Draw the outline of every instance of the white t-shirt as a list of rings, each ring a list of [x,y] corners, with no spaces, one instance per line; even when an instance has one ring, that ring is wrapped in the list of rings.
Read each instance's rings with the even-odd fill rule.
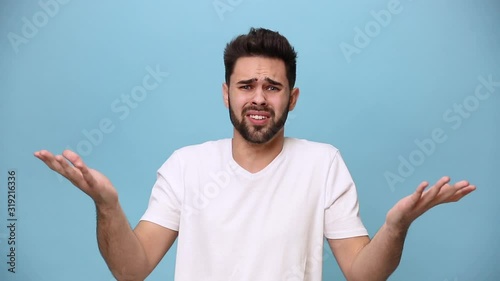
[[[256,173],[250,173],[237,164],[232,157],[232,139],[225,139],[182,148],[174,152],[158,171],[158,178],[153,188],[148,208],[141,220],[150,221],[170,229],[179,231],[175,272],[175,281],[278,281],[321,281],[324,237],[334,239],[368,235],[360,219],[356,188],[350,174],[338,150],[331,145],[286,137],[283,150],[267,167]]]

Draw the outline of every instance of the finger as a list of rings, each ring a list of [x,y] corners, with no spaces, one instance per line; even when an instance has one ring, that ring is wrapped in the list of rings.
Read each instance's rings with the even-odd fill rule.
[[[476,186],[474,185],[467,185],[467,186],[457,191],[454,195],[450,200],[449,202],[456,202],[460,200],[467,195],[476,190]]]
[[[418,197],[422,197],[421,196],[424,191],[426,187],[427,188],[429,184],[427,181],[423,181],[417,188],[415,192],[415,194],[418,194]]]
[[[461,190],[460,192],[463,193],[469,194],[469,193],[474,191],[478,188],[474,185],[469,185],[469,186]]]
[[[62,155],[76,167],[78,167],[78,165],[84,165],[83,162],[78,154],[70,150],[64,150],[62,154]]]
[[[51,169],[63,175],[63,170],[61,166],[57,160],[56,160],[54,155],[48,151],[44,150],[37,152],[35,156],[36,156],[42,161]]]
[[[75,185],[81,187],[86,183],[84,183],[82,175],[74,166],[70,165],[65,157],[61,155],[56,155],[55,158],[63,169],[64,173],[63,175]]]
[[[42,151],[36,151],[35,153],[34,151],[34,156],[40,159]]]
[[[470,185],[468,181],[464,180],[460,181],[456,183],[453,185],[455,188],[456,189],[461,189]]]
[[[450,198],[454,198],[457,193],[461,190],[469,186],[470,186],[469,182],[465,180],[462,180],[452,185],[448,184],[443,187],[441,191],[436,197],[437,198],[441,201],[450,201]]]
[[[445,185],[449,183],[450,179],[448,176],[444,176],[436,182],[436,184],[429,190],[428,191],[428,196],[429,200],[431,200],[436,197],[439,192]]]
[[[411,198],[413,202],[413,204],[417,204],[417,203],[420,199],[421,198],[423,193],[425,189],[429,184],[427,181],[422,181],[416,189],[414,193],[411,196]]]
[[[437,181],[435,185],[434,186],[441,188],[450,182],[450,177],[446,176],[443,177]]]
[[[38,158],[43,161],[46,159],[50,157],[53,157],[52,153],[48,152],[50,151],[45,150],[41,150],[34,153],[34,155]]]
[[[448,181],[449,183],[450,179],[448,176],[444,176],[435,183],[432,187],[432,188],[425,192],[423,196],[422,195],[421,205],[429,207],[431,205],[436,205],[436,201],[439,201],[439,198],[441,193],[440,192],[444,187],[449,186]],[[451,195],[450,193],[448,196]]]
[[[64,150],[63,154],[81,173],[84,179],[90,187],[91,186],[95,186],[97,182],[97,181],[93,176],[90,171],[90,170],[85,164],[79,155],[69,150]]]
[[[49,152],[46,150],[41,150],[34,152],[34,155],[39,158],[42,156],[40,155],[44,155],[42,154]]]

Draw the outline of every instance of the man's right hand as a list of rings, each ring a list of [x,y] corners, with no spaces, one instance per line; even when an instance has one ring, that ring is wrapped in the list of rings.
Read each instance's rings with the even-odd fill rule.
[[[35,156],[41,160],[50,168],[65,177],[94,200],[97,208],[97,238],[100,251],[109,268],[117,280],[143,280],[149,275],[172,245],[176,239],[178,232],[148,221],[141,221],[133,231],[118,201],[118,193],[107,177],[95,170],[88,168],[77,154],[69,150],[65,150],[62,155],[54,155],[45,149],[34,153]]]
[[[86,166],[79,155],[69,150],[65,150],[62,155],[54,155],[45,149],[34,153],[34,156],[41,160],[50,168],[63,176],[92,198],[98,207],[114,207],[118,202],[118,194],[109,179],[99,172]]]

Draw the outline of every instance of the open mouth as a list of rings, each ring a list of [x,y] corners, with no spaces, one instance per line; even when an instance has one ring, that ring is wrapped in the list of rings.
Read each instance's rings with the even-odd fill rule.
[[[250,122],[251,123],[255,125],[264,125],[268,122],[271,117],[271,115],[269,112],[263,111],[259,111],[251,110],[247,112],[246,111],[246,116]]]
[[[261,115],[247,115],[252,119],[259,120],[263,120],[268,118],[267,116]]]

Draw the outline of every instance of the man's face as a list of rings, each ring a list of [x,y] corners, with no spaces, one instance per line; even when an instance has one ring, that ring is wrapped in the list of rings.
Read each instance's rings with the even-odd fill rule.
[[[235,129],[243,138],[249,142],[259,144],[267,143],[278,133],[283,133],[283,128],[286,121],[289,110],[293,110],[299,93],[298,89],[289,90],[285,66],[283,60],[260,57],[242,57],[237,60],[232,74],[230,78],[230,85],[224,84],[223,90],[224,94],[224,100],[229,110],[231,121]]]

